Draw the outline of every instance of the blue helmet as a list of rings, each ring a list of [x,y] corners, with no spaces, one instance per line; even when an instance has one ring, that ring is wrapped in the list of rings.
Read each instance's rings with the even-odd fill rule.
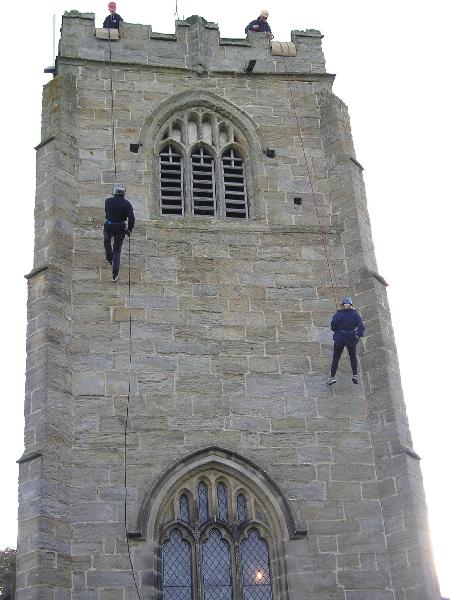
[[[352,298],[350,297],[343,297],[341,301],[341,306],[345,304],[349,304],[349,305],[353,306]]]

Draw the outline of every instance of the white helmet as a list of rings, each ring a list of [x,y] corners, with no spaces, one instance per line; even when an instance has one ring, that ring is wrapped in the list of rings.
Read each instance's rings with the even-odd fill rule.
[[[269,14],[269,12],[265,9],[261,11],[260,15],[261,17],[265,17],[268,18]]]
[[[114,195],[125,195],[126,190],[126,186],[124,184],[120,183],[114,185]]]

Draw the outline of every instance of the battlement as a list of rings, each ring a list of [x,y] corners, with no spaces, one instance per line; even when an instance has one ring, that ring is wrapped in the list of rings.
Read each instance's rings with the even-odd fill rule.
[[[250,60],[256,60],[254,73],[269,74],[284,73],[287,69],[290,73],[309,74],[325,74],[325,61],[321,46],[322,35],[318,30],[291,31],[291,47],[296,55],[288,58],[275,55],[268,37],[262,33],[249,33],[246,38],[222,38],[217,24],[208,22],[202,17],[195,15],[185,20],[176,21],[174,34],[153,32],[151,25],[125,23],[119,39],[111,41],[113,60],[116,63],[128,64],[159,68],[163,67],[193,71],[200,75],[213,72],[230,73],[242,72]],[[91,13],[82,13],[71,11],[63,15],[58,61],[73,60],[104,61],[109,59],[109,41],[95,36],[95,15]]]

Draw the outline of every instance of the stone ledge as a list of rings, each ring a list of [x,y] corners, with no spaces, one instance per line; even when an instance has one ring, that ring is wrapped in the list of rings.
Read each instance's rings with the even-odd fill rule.
[[[236,76],[258,78],[287,78],[291,81],[303,81],[307,82],[322,81],[329,81],[333,84],[336,75],[330,73],[302,71],[304,72],[282,71],[252,72],[251,74],[236,70],[214,69],[209,69],[208,72],[210,76],[218,75],[236,77]],[[134,67],[138,67],[140,71],[152,71],[168,73],[192,72],[193,68],[184,66],[155,64],[150,64],[137,61],[122,61],[113,59],[113,65],[119,65],[125,68]],[[104,65],[109,63],[105,60],[86,58],[81,58],[62,55],[58,57],[58,68],[62,65],[67,65],[88,66],[98,64]],[[277,62],[277,57],[272,57],[271,62]]]
[[[359,161],[355,158],[351,156],[349,158],[362,172],[364,169],[364,168]]]
[[[184,220],[179,222],[158,220],[147,223],[158,229],[179,229],[187,231],[216,232],[237,232],[241,233],[288,234],[296,233],[320,235],[322,234],[331,235],[343,232],[343,226],[325,226],[321,227],[317,226],[279,225],[269,225],[265,226],[260,223],[245,222],[240,225],[227,222],[198,223]],[[376,276],[372,272],[369,274]]]
[[[24,277],[25,279],[29,280],[35,276],[49,269],[48,265],[42,265],[44,266],[33,268],[28,274],[24,275]]]
[[[36,150],[37,150],[54,140],[56,139],[56,136],[53,136],[53,135],[41,141],[38,145],[33,148]]]
[[[37,458],[39,458],[43,456],[42,452],[39,450],[35,450],[31,451],[25,451],[22,455],[16,462],[18,464],[23,464],[31,461]]]

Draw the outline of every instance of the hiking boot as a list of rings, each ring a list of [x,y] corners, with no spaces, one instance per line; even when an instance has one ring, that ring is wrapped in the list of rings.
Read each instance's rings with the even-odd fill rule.
[[[354,384],[358,384],[358,379],[357,375],[353,375],[352,378],[352,383]]]
[[[118,274],[113,274],[112,276],[112,280],[115,281],[119,280],[118,279]]]
[[[330,376],[330,377],[326,385],[329,386],[334,385],[332,384],[336,384],[336,381],[335,377]]]

